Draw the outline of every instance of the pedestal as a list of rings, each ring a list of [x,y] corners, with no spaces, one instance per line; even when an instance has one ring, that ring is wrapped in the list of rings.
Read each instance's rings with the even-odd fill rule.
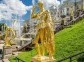
[[[3,49],[4,49],[4,53],[3,57],[4,59],[8,59],[12,54],[12,50],[11,46],[4,46]]]
[[[32,58],[32,62],[55,62],[55,59],[50,59],[50,58],[46,56],[42,56],[40,57],[36,56]]]
[[[12,54],[12,50],[11,46],[4,46],[4,55]]]

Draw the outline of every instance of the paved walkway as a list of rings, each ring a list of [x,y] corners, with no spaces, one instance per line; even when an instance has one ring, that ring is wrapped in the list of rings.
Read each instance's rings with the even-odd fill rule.
[[[4,62],[11,62],[7,59],[3,59]]]
[[[2,60],[0,60],[0,62],[2,62]]]

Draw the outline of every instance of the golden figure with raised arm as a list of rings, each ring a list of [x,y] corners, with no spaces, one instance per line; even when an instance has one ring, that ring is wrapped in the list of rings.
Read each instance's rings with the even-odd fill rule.
[[[54,49],[55,51],[54,46],[54,36],[53,23],[51,16],[49,11],[44,9],[43,4],[42,2],[38,2],[38,4],[40,11],[39,12],[35,14],[35,12],[34,12],[36,8],[36,6],[33,7],[32,12],[31,18],[32,16],[32,18],[36,18],[39,22],[36,27],[38,30],[36,37],[33,42],[34,43],[37,50],[37,55],[40,56],[45,56],[46,50],[49,55],[49,58],[53,59]],[[42,43],[39,43],[39,39],[40,41]]]
[[[5,42],[5,46],[11,46],[11,42],[12,44],[14,37],[15,39],[15,31],[12,30],[12,28],[7,27],[5,33],[5,40],[4,38]]]

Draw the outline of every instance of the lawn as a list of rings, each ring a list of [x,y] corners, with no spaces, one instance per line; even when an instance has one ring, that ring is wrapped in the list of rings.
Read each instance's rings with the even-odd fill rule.
[[[55,34],[55,49],[56,47],[55,51],[56,49],[55,54],[54,56],[56,60],[58,60],[67,56],[69,56],[79,52],[84,51],[84,19],[79,22],[75,24],[70,26],[71,27],[66,28],[63,30],[62,30],[59,32]],[[29,51],[23,52],[18,55],[18,57],[27,62],[31,62],[30,61],[35,54],[36,54],[35,50],[33,50]],[[10,62],[15,62],[14,58],[13,60],[14,57],[11,57],[10,60]]]

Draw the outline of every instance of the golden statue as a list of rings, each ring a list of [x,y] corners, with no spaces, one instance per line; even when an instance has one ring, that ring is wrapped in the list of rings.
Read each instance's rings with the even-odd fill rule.
[[[37,50],[37,56],[45,56],[46,50],[49,55],[49,58],[52,59],[53,59],[54,51],[55,50],[54,47],[54,36],[53,23],[51,16],[49,11],[44,9],[43,4],[42,2],[38,2],[38,4],[40,11],[37,13],[34,12],[36,8],[36,6],[33,6],[32,13],[31,17],[33,18],[37,18],[35,19],[39,20],[39,25],[38,23],[36,27],[38,31],[36,37],[33,42],[34,43]],[[40,39],[40,44],[39,42]]]
[[[4,38],[5,42],[5,46],[11,46],[12,43],[14,38],[15,38],[15,30],[14,32],[11,28],[7,27],[5,31],[5,40]]]

